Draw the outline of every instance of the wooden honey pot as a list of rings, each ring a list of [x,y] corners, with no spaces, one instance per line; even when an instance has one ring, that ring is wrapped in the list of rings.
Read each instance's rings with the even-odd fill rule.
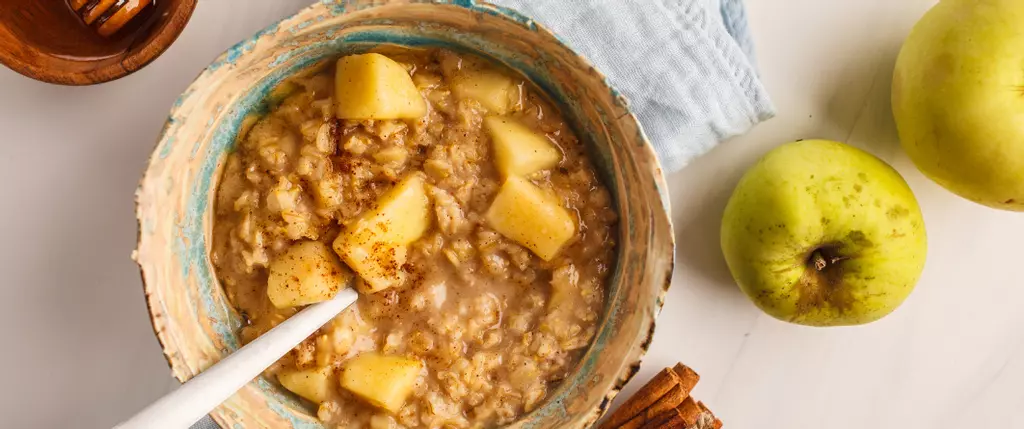
[[[185,27],[196,5],[197,0],[158,0],[148,4],[138,0],[111,2],[107,0],[72,0],[71,4],[63,0],[7,0],[0,10],[0,62],[23,75],[45,82],[68,85],[87,85],[111,81],[137,71],[155,59],[169,47]],[[79,6],[81,16],[77,15],[75,6]]]

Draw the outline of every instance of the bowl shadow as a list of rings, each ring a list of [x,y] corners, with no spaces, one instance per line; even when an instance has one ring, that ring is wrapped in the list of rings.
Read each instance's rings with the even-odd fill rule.
[[[722,150],[717,150],[704,156],[701,160],[670,176],[670,183],[687,185],[674,186],[670,191],[675,229],[677,270],[689,272],[706,281],[694,282],[700,284],[709,283],[722,286],[735,287],[733,280],[721,250],[720,235],[723,213],[733,190],[748,165],[742,165],[724,172],[721,166],[725,160],[716,162],[716,158],[727,156]]]

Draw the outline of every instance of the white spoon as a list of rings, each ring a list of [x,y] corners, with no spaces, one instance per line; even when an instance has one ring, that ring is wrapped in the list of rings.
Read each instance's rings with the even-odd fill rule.
[[[345,288],[331,300],[309,306],[193,378],[174,391],[166,395],[129,419],[117,425],[114,429],[186,429],[204,416],[257,376],[314,332],[356,301],[359,294],[352,288]]]

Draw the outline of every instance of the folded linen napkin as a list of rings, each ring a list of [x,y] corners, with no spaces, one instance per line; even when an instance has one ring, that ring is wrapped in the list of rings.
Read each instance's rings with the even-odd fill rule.
[[[773,116],[774,108],[758,77],[754,64],[753,48],[742,0],[576,0],[572,1],[492,0],[496,4],[509,7],[531,17],[557,34],[573,49],[590,60],[627,99],[655,148],[666,172],[676,171],[723,140],[747,132],[752,126]]]
[[[751,127],[774,116],[774,108],[757,75],[753,48],[742,0],[491,0],[496,4],[514,9],[536,20],[560,36],[572,48],[589,59],[629,101],[656,150],[666,171],[677,171],[724,140],[747,132]],[[215,422],[207,416],[191,429],[220,429]]]

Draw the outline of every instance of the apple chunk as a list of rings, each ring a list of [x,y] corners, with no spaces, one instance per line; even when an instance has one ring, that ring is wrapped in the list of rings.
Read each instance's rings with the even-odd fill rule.
[[[332,387],[331,383],[332,371],[330,367],[322,367],[305,370],[296,370],[284,372],[278,374],[278,380],[284,388],[302,397],[318,404],[327,400]]]
[[[494,157],[497,168],[503,176],[516,175],[526,176],[538,171],[555,167],[561,160],[562,156],[560,151],[545,137],[535,132],[517,120],[505,117],[490,116],[484,119],[483,124],[493,143]]]
[[[270,263],[269,270],[267,294],[272,304],[278,308],[284,308],[307,305],[328,300],[334,297],[338,291],[347,286],[351,278],[351,274],[337,259],[326,244],[315,241],[303,241],[293,245]]]
[[[336,116],[341,119],[365,120],[370,119],[392,119],[419,118],[425,115],[427,111],[426,103],[413,82],[407,70],[401,65],[388,57],[374,53],[345,56],[338,60],[335,81]]]
[[[375,208],[364,213],[352,223],[348,227],[333,243],[334,251],[364,280],[364,293],[375,293],[400,284],[404,279],[405,273],[402,267],[406,262],[408,249],[408,245],[419,239],[426,231],[430,225],[430,202],[427,196],[423,178],[417,174],[412,174],[404,179],[379,198]]]
[[[490,69],[481,69],[477,70],[467,70],[463,71],[453,79],[453,93],[459,99],[472,99],[478,102],[492,114],[503,115],[513,110],[518,94],[518,89],[515,83],[510,77]]]
[[[345,362],[340,382],[341,386],[375,406],[394,412],[399,411],[410,393],[423,367],[420,361],[391,356],[386,356],[374,353],[363,353]]]
[[[553,259],[561,249],[575,235],[576,227],[574,219],[570,212],[560,205],[556,198],[522,177],[510,176],[506,180],[485,215],[487,221],[496,231],[529,249],[545,261]]]

